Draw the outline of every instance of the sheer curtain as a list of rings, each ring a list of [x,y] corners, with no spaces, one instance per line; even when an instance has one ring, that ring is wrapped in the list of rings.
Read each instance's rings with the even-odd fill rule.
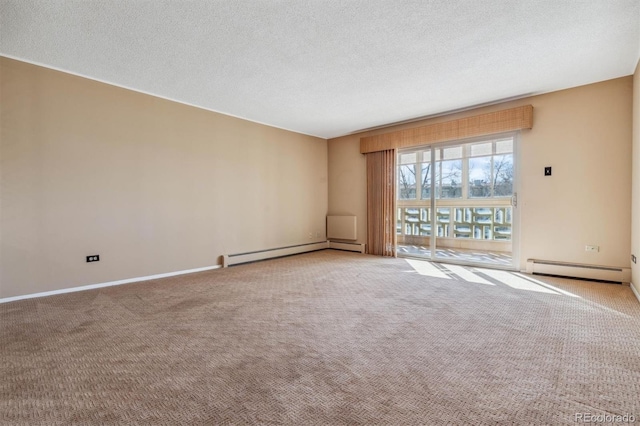
[[[395,149],[366,153],[367,185],[367,253],[384,256],[395,256],[396,237],[395,226],[395,178],[396,172],[395,161]]]

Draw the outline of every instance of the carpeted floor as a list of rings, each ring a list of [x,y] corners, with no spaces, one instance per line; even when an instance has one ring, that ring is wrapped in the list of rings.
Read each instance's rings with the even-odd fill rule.
[[[9,303],[0,305],[0,424],[472,424],[575,424],[575,413],[634,415],[640,423],[640,305],[627,286],[553,278],[529,277],[506,272],[454,267],[326,250],[313,253],[172,278]]]

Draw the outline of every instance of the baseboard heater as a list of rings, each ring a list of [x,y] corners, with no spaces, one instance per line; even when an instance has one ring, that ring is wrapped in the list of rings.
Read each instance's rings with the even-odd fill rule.
[[[329,248],[332,249],[342,250],[363,253],[365,253],[366,244],[362,243],[338,242],[333,241],[329,241]]]
[[[357,217],[354,215],[330,215],[326,217],[327,233],[327,237],[329,240],[329,248],[333,249],[365,253],[366,244],[360,243],[356,243],[357,237]],[[331,241],[333,240],[342,240],[340,241]],[[351,240],[346,242],[343,240]]]
[[[618,282],[628,284],[631,278],[631,269],[629,268],[592,265],[571,263],[533,259],[527,259],[526,272],[532,274],[539,274],[554,275],[575,278],[581,278],[606,281]]]
[[[263,260],[291,255],[314,251],[330,248],[328,240],[322,242],[312,243],[278,248],[235,254],[223,255],[223,267],[226,267],[239,264]]]

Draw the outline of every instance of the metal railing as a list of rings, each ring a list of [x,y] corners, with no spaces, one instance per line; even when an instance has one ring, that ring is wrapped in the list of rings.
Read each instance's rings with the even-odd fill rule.
[[[508,205],[474,205],[436,206],[435,211],[435,237],[446,238],[488,241],[500,241],[504,242],[511,241],[512,225],[512,206]],[[398,206],[396,231],[401,242],[401,237],[432,237],[432,208],[418,205],[407,205]]]

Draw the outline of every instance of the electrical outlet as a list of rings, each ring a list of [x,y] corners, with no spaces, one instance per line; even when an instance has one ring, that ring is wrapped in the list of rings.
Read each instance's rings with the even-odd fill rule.
[[[100,260],[99,257],[99,255],[89,255],[91,256],[86,256],[86,262],[88,263],[92,262],[96,262]]]
[[[591,245],[586,245],[585,247],[585,251],[592,252],[599,252],[599,246]]]
[[[551,176],[552,174],[552,167],[548,166],[544,168],[544,175],[547,176]]]
[[[631,259],[634,264],[636,264],[636,262],[637,260],[635,255],[633,254],[631,254]]]
[[[313,233],[311,232],[309,232],[308,237],[310,240],[313,239]]]

